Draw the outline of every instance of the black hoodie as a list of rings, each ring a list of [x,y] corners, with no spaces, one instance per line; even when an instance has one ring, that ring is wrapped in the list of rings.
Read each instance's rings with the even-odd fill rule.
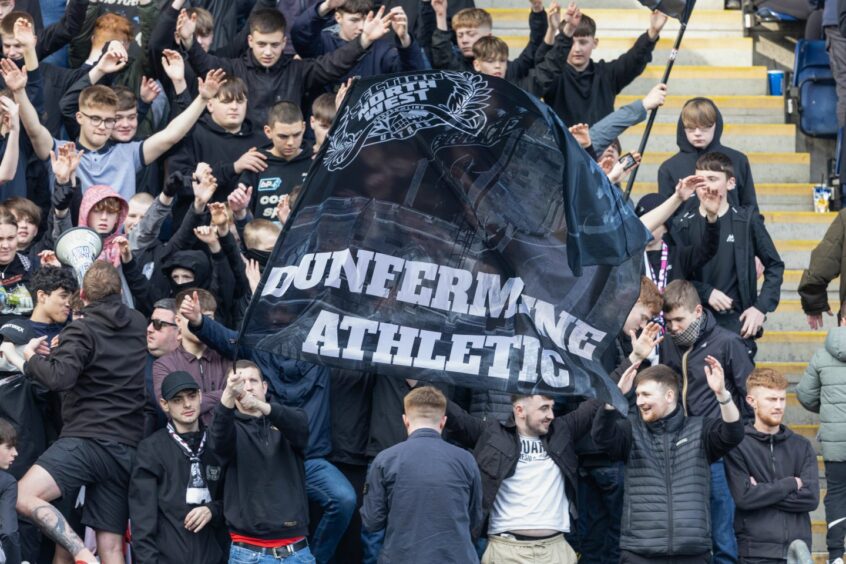
[[[724,125],[721,113],[717,109],[716,126],[712,142],[703,149],[697,149],[687,139],[681,117],[679,118],[677,126],[677,144],[680,151],[660,165],[658,173],[658,184],[659,192],[665,199],[672,195],[679,180],[695,173],[695,164],[699,157],[709,152],[721,152],[731,159],[736,180],[736,188],[728,192],[728,203],[733,206],[750,206],[757,210],[758,206],[750,164],[745,154],[739,151],[723,146],[721,140]],[[689,209],[698,206],[698,199],[694,196],[685,204],[684,209]],[[694,98],[694,100],[703,100],[703,98]]]
[[[636,41],[631,49],[613,61],[590,61],[584,71],[578,71],[567,63],[564,74],[552,85],[544,95],[544,99],[555,111],[567,126],[582,123],[592,125],[614,111],[615,96],[643,72],[646,66],[652,59],[652,53],[656,44],[645,32]]]
[[[255,218],[273,220],[272,216],[280,197],[291,193],[292,189],[303,184],[313,160],[313,153],[310,146],[304,145],[299,155],[290,160],[274,156],[267,147],[261,151],[267,158],[267,169],[259,173],[247,171],[240,175],[239,182],[253,187],[253,194],[250,208]]]
[[[734,525],[738,543],[738,557],[785,561],[790,543],[799,538],[811,547],[812,535],[810,513],[817,508],[819,501],[819,482],[816,455],[810,441],[782,425],[776,434],[761,433],[751,425],[746,425],[744,441],[725,456],[728,483],[736,506]],[[799,490],[795,477],[802,479],[803,487]]]
[[[266,540],[285,539],[308,535],[308,504],[305,487],[304,453],[309,437],[308,418],[304,410],[272,403],[269,416],[253,417],[242,414],[221,404],[217,406],[211,429],[211,440],[214,451],[227,469],[224,490],[224,515],[230,532],[245,536]]]
[[[147,322],[143,315],[123,304],[119,294],[113,294],[86,306],[83,311],[84,317],[71,322],[59,335],[59,345],[53,348],[48,357],[34,355],[24,366],[24,373],[52,391],[64,391],[62,406],[63,429],[60,436],[108,440],[135,447],[143,438],[146,395],[144,374],[147,354],[146,334]]]

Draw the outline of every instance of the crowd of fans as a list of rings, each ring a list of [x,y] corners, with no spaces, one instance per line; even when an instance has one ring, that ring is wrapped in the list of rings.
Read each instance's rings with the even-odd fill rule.
[[[0,337],[0,540],[6,562],[147,563],[396,562],[574,563],[614,563],[783,562],[811,546],[811,513],[820,502],[816,455],[810,442],[783,425],[787,382],[781,373],[755,367],[756,341],[778,303],[784,267],[759,213],[750,163],[743,153],[722,145],[723,117],[712,99],[697,97],[684,104],[678,124],[678,153],[660,165],[657,193],[642,196],[634,209],[655,236],[645,252],[640,296],[603,364],[633,407],[628,418],[595,399],[572,404],[539,395],[517,396],[332,369],[238,345],[236,330],[352,78],[429,68],[476,72],[506,80],[547,102],[613,183],[620,183],[640,158],[623,152],[617,137],[663,103],[668,89],[656,84],[643,99],[615,109],[615,97],[646,69],[667,18],[657,10],[631,48],[614,61],[593,61],[597,24],[577,7],[530,1],[528,44],[513,62],[506,41],[493,35],[491,15],[468,0],[406,0],[376,7],[371,0],[325,0],[321,2],[141,0],[134,2],[69,0],[61,17],[46,26],[36,0],[0,0],[0,146]],[[829,529],[829,559],[842,564],[846,526],[846,448],[828,424],[844,424],[826,391],[844,348],[811,364],[799,396],[804,405],[823,414],[823,449],[828,477],[827,510],[843,524]],[[81,280],[57,259],[54,246],[63,233],[80,225],[99,233],[103,251]],[[832,276],[808,277],[804,291],[821,293]],[[817,302],[809,312],[820,318],[828,303]]]

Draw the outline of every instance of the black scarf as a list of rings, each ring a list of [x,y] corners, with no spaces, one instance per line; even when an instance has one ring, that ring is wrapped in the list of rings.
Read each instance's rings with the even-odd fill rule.
[[[205,478],[200,458],[203,453],[207,436],[206,430],[202,430],[202,436],[196,451],[193,451],[185,441],[176,432],[171,422],[167,423],[167,429],[170,435],[174,440],[191,463],[189,479],[186,489],[185,502],[190,505],[199,505],[211,502],[211,496]]]

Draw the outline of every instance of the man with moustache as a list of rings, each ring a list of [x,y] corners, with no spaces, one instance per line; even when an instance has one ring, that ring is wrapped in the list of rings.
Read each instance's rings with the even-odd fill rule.
[[[154,363],[159,359],[175,351],[180,346],[180,338],[178,326],[176,322],[176,302],[172,297],[155,301],[146,332],[147,349],[148,353],[145,368],[145,381],[147,401],[145,407],[144,437],[149,436],[155,431],[164,427],[166,422],[165,416],[157,401],[157,396],[154,391],[153,370]]]
[[[193,377],[188,372],[176,371],[167,375],[162,382],[160,405],[169,418],[168,427],[159,430],[139,444],[129,492],[132,544],[137,564],[181,564],[187,562],[201,562],[205,564],[219,564],[225,561],[224,552],[216,538],[215,524],[222,525],[222,504],[218,494],[223,481],[220,463],[210,447],[208,430],[200,422],[202,392]]]
[[[786,401],[787,379],[781,374],[769,368],[758,368],[748,377],[746,400],[754,411],[755,421],[745,427],[745,438],[738,447],[725,456],[729,487],[736,503],[735,525],[741,562],[750,564],[783,563],[787,561],[788,547],[798,538],[811,547],[812,537],[810,512],[817,508],[819,501],[819,481],[816,454],[809,440],[793,432],[782,423]]]
[[[613,458],[625,461],[625,486],[620,543],[622,564],[703,564],[711,562],[710,463],[722,457],[743,440],[743,426],[738,408],[727,389],[722,367],[716,359],[708,356],[704,370],[707,382],[720,407],[720,418],[688,417],[679,401],[678,377],[672,369],[663,365],[652,366],[634,376],[638,365],[633,365],[622,376],[618,385],[626,395],[635,381],[638,413],[632,413],[623,420],[610,404],[597,411],[591,432],[594,441]]]

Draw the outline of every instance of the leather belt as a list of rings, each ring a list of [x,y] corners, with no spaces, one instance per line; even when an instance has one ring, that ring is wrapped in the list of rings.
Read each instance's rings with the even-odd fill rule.
[[[279,559],[285,559],[297,552],[307,547],[308,543],[306,539],[303,539],[294,543],[280,547],[268,548],[241,542],[233,542],[232,546],[243,548],[257,553]]]

